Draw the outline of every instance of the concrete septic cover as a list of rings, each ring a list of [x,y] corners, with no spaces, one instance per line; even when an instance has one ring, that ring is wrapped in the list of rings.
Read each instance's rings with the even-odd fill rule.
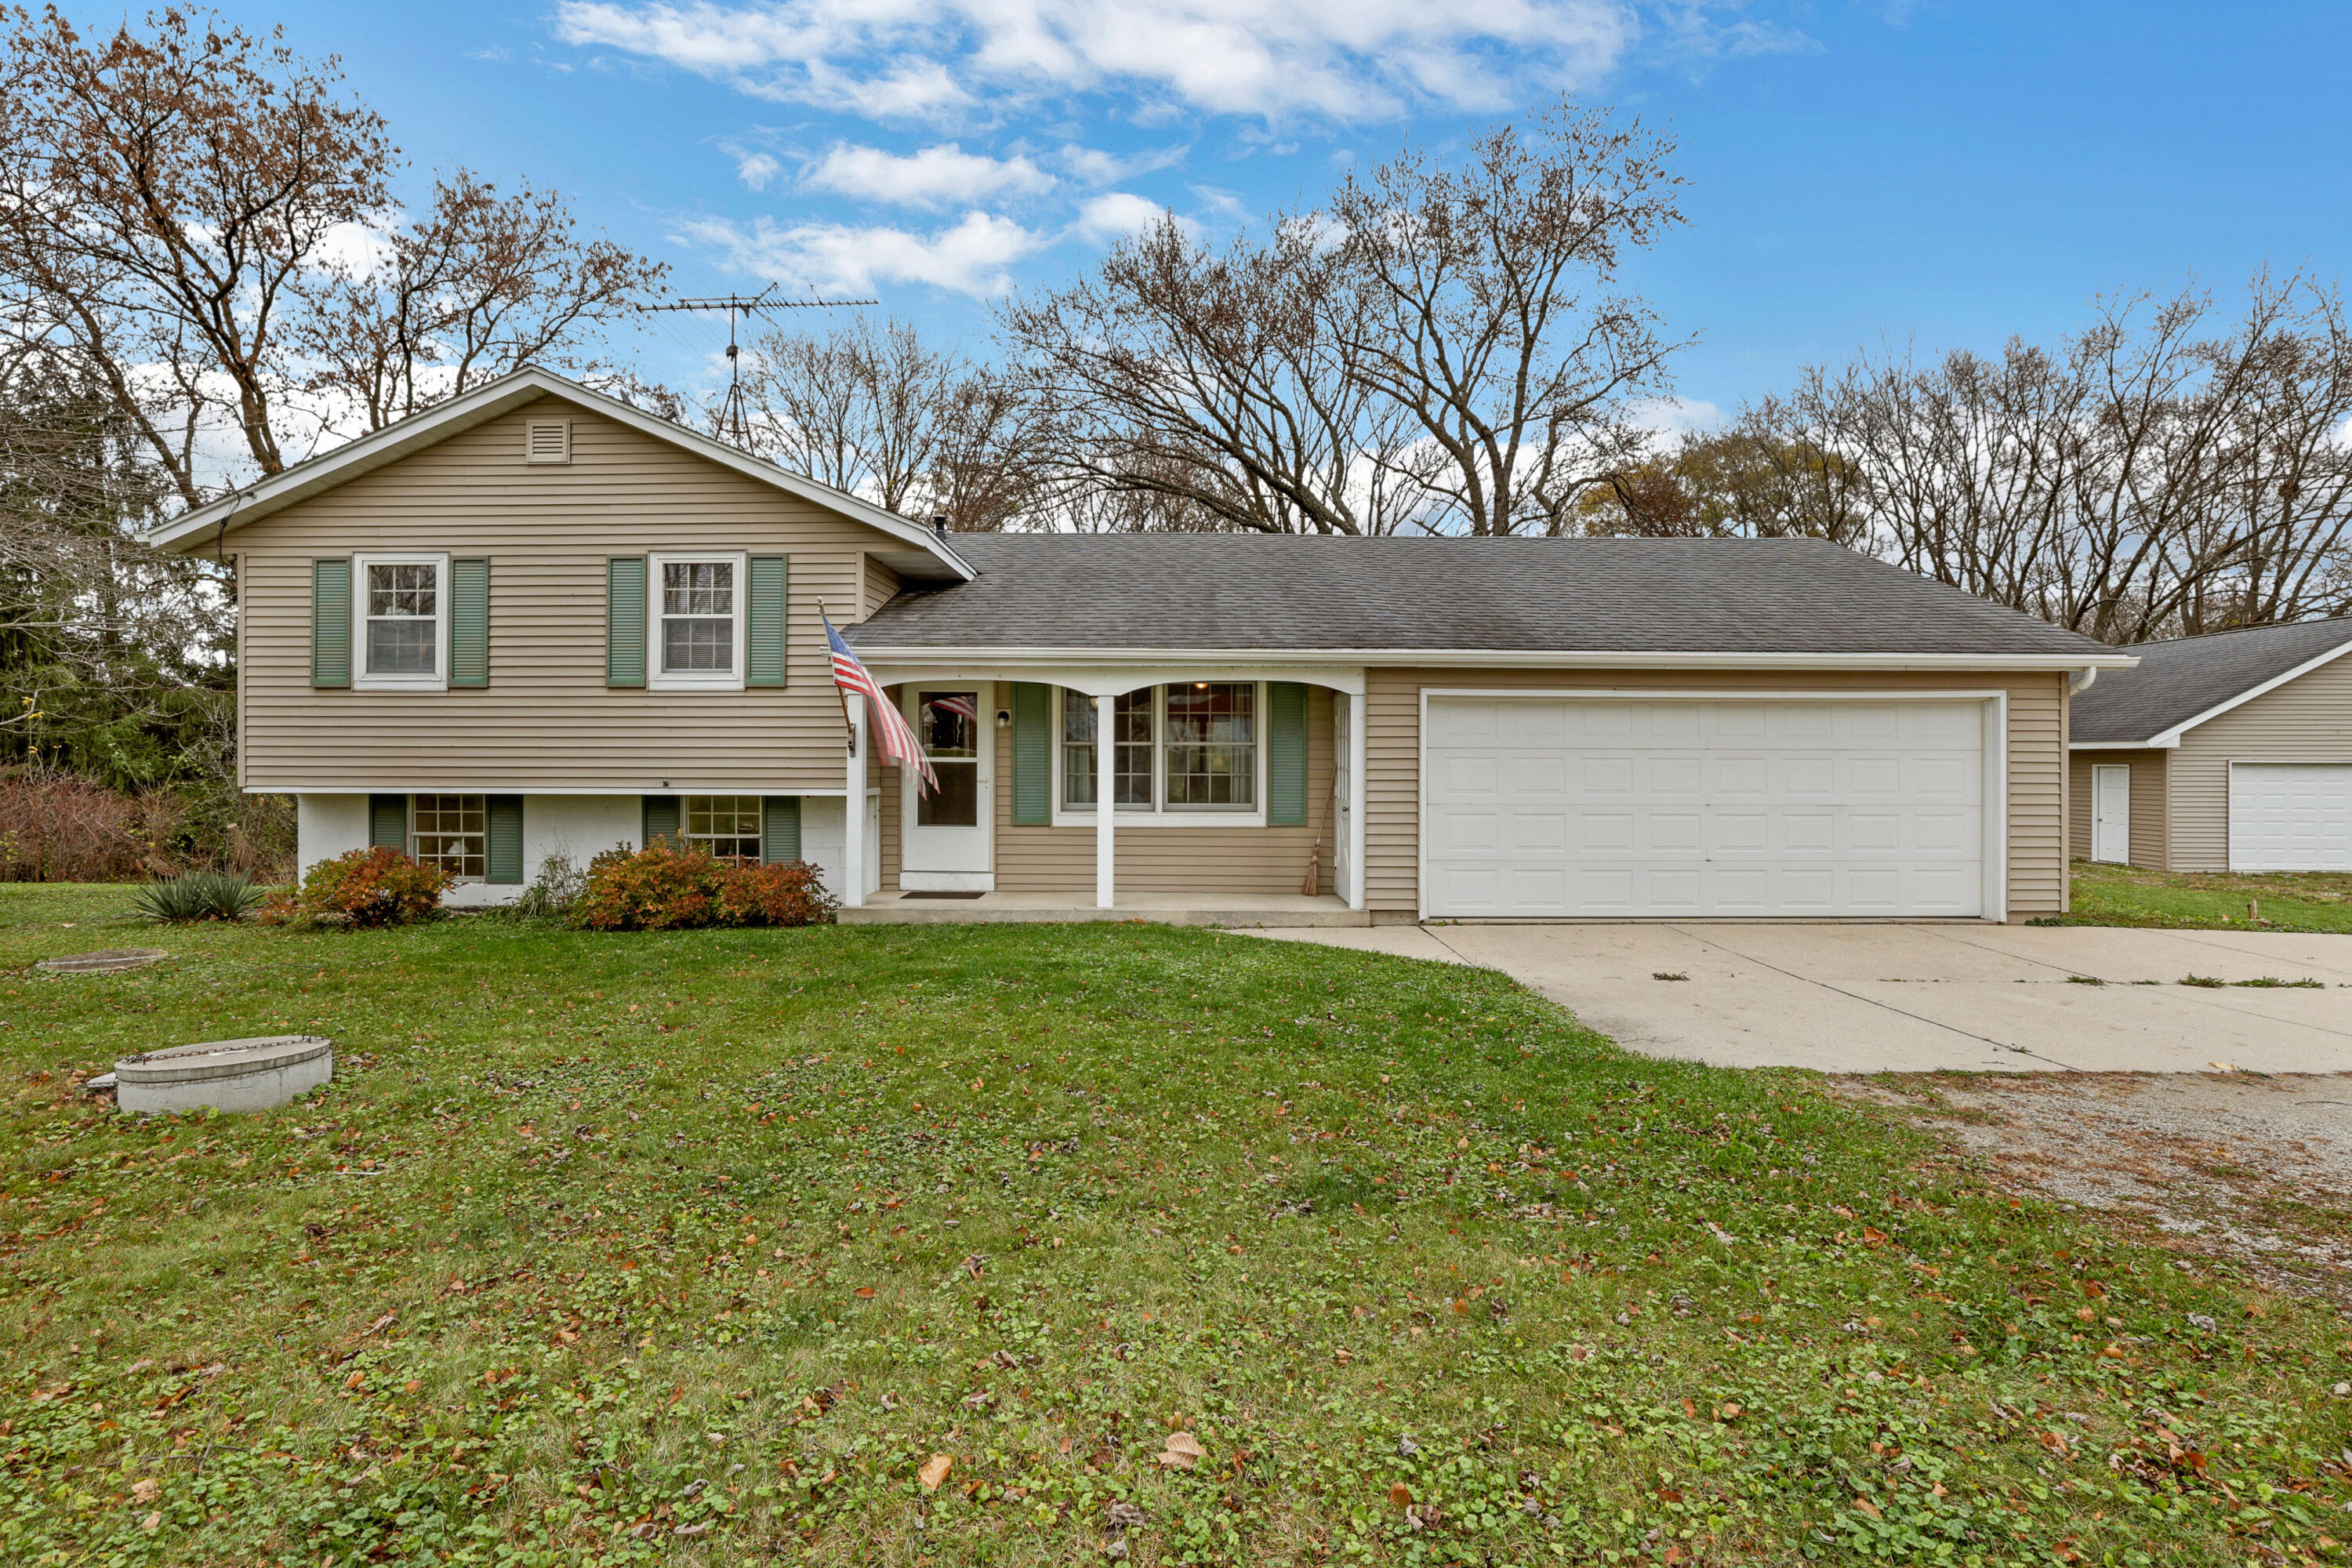
[[[258,1110],[281,1105],[331,1080],[333,1067],[331,1040],[320,1036],[291,1035],[203,1042],[140,1055],[117,1061],[114,1073],[118,1110],[126,1112],[181,1111],[208,1107],[227,1110]]]
[[[132,969],[160,961],[168,956],[163,950],[118,949],[60,956],[37,961],[36,968],[64,973],[101,973]]]

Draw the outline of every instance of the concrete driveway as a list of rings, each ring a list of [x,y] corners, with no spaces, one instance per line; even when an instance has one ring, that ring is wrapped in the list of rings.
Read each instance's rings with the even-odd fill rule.
[[[1836,1073],[1948,1069],[2016,1071],[2210,1071],[2217,1064],[2271,1074],[2352,1071],[2352,935],[1973,925],[1693,924],[1457,925],[1257,931],[1252,934],[1496,968],[1572,1010],[1582,1021],[1634,1051],[1727,1066],[1796,1066]],[[2319,981],[2322,988],[2199,987],[2179,984],[2189,975],[2223,981]]]

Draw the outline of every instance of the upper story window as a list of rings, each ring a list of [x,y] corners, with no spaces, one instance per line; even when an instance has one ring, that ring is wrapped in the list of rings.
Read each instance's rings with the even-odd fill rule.
[[[446,683],[447,663],[448,559],[446,555],[362,555],[353,559],[357,590],[353,596],[359,658],[353,683],[364,689],[441,689]]]
[[[1165,824],[1223,822],[1262,816],[1261,687],[1256,683],[1203,681],[1169,684],[1120,695],[1113,702],[1114,784],[1118,812],[1146,814]],[[1083,693],[1062,691],[1061,742],[1058,751],[1057,811],[1090,819],[1097,800],[1097,727],[1095,700]]]
[[[677,689],[740,689],[744,658],[744,595],[746,563],[743,555],[678,555],[652,556],[656,605],[651,685]]]

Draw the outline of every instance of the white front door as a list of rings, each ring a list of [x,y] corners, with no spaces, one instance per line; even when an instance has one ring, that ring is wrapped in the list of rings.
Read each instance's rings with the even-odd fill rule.
[[[1685,700],[1432,696],[1425,708],[1423,900],[1428,916],[1529,918],[1969,917],[2000,906],[1987,901],[1986,704],[1977,700]]]
[[[2130,767],[2126,764],[2099,764],[2093,767],[2093,814],[2091,858],[2095,861],[2122,864],[2129,861]]]
[[[986,891],[992,889],[992,758],[984,720],[991,689],[978,682],[964,685],[909,687],[903,693],[906,715],[940,783],[937,791],[923,791],[912,770],[902,770],[900,888],[912,891]]]
[[[2232,871],[2352,871],[2352,763],[2236,763],[2231,765],[2229,786],[2229,864]]]

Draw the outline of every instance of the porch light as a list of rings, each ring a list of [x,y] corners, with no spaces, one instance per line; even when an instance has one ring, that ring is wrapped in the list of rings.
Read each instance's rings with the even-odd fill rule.
[[[995,716],[995,727],[1000,730],[1008,730],[1012,724],[1012,712],[1008,710],[998,710]]]

